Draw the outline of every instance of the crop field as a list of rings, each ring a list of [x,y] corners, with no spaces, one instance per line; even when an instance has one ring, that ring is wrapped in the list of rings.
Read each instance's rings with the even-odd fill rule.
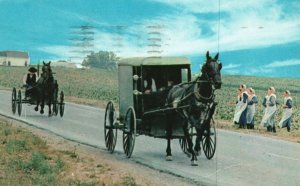
[[[256,108],[256,114],[255,116],[256,124],[260,123],[263,113],[262,101],[266,93],[267,88],[271,86],[275,87],[278,101],[279,102],[276,120],[277,125],[281,118],[282,110],[283,98],[282,94],[286,89],[290,90],[292,95],[294,104],[293,111],[294,111],[293,118],[293,129],[300,129],[300,114],[299,110],[300,92],[300,79],[280,78],[250,77],[252,76],[223,76],[222,80],[223,82],[222,89],[216,91],[218,104],[216,118],[222,120],[232,122],[234,113],[236,98],[237,100],[237,90],[240,84],[245,84],[249,87],[254,88],[258,97],[259,101]],[[118,79],[117,71],[113,71],[90,69],[73,69],[61,67],[57,67],[52,69],[56,74],[54,75],[58,82],[60,90],[63,90],[66,96],[70,96],[89,99],[107,101],[112,100],[116,103],[118,103]],[[5,88],[20,87],[22,84],[22,79],[27,70],[25,67],[6,67],[0,66],[0,87]]]
[[[54,74],[55,79],[58,80],[59,90],[63,90],[66,96],[72,96],[82,98],[101,100],[112,100],[116,102],[118,97],[117,82],[117,73],[112,71],[103,70],[85,69],[74,69],[62,67],[52,67]],[[23,67],[6,67],[0,66],[0,87],[10,88],[14,87],[18,87],[22,86],[22,81],[23,77],[27,71],[27,68]]]

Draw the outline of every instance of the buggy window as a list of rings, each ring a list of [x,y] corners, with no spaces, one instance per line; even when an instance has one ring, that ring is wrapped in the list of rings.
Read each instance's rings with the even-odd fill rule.
[[[189,80],[188,75],[188,69],[184,68],[185,69],[181,69],[181,82],[188,82],[188,78]]]

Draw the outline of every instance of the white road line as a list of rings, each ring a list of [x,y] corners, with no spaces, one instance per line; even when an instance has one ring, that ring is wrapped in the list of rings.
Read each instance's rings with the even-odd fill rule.
[[[268,155],[280,158],[291,160],[296,161],[300,161],[300,159],[290,157],[282,155],[271,153],[267,153]]]
[[[205,176],[202,176],[207,178],[215,175],[219,172],[222,171],[223,171],[227,169],[233,168],[234,167],[238,167],[242,165],[241,163],[236,163],[238,164],[234,164],[223,168],[219,169],[216,171],[212,173]]]

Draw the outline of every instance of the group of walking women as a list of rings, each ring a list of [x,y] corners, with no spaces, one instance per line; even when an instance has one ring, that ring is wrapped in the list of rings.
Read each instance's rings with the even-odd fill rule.
[[[254,121],[255,109],[257,102],[258,104],[258,99],[253,88],[247,88],[244,84],[239,86],[234,117],[234,123],[239,125],[239,129],[240,128],[254,129]],[[270,86],[267,90],[267,94],[264,98],[262,105],[264,106],[264,114],[261,121],[261,126],[266,127],[268,132],[272,132],[276,133],[275,117],[277,110],[277,105],[278,105],[275,88]],[[292,104],[293,104],[290,91],[286,89],[283,94],[284,100],[282,108],[283,108],[283,114],[281,119],[279,123],[279,128],[285,128],[286,126],[288,132],[290,132],[292,119]]]

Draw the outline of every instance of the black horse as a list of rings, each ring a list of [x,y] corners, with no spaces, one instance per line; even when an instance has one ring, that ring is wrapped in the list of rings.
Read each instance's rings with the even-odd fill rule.
[[[218,52],[214,58],[211,58],[208,51],[206,54],[206,61],[202,67],[202,74],[195,79],[197,80],[184,84],[180,84],[175,86],[169,91],[167,99],[167,105],[172,105],[173,108],[181,107],[186,105],[187,107],[177,109],[175,114],[179,114],[183,121],[183,127],[184,135],[188,145],[187,151],[192,157],[191,161],[194,166],[198,165],[196,156],[201,150],[200,146],[200,142],[204,131],[204,126],[210,125],[210,120],[214,111],[214,101],[215,97],[214,90],[221,88],[221,72],[222,64],[218,62]],[[171,126],[167,130],[167,137],[168,143],[166,151],[167,155],[165,160],[172,160],[171,147]],[[190,127],[195,127],[197,133],[196,144],[193,150],[193,143],[189,131]],[[211,112],[212,108],[207,105],[213,105],[213,111]]]
[[[51,106],[54,100],[56,100],[55,95],[56,95],[55,92],[57,84],[56,84],[54,79],[52,70],[50,64],[52,63],[50,62],[47,63],[43,62],[42,72],[40,78],[39,78],[35,87],[35,92],[36,104],[35,111],[38,111],[38,107],[40,104],[41,110],[40,108],[40,113],[43,114],[44,112],[44,107],[45,103],[48,105],[49,109],[49,116],[53,115],[52,114]]]

